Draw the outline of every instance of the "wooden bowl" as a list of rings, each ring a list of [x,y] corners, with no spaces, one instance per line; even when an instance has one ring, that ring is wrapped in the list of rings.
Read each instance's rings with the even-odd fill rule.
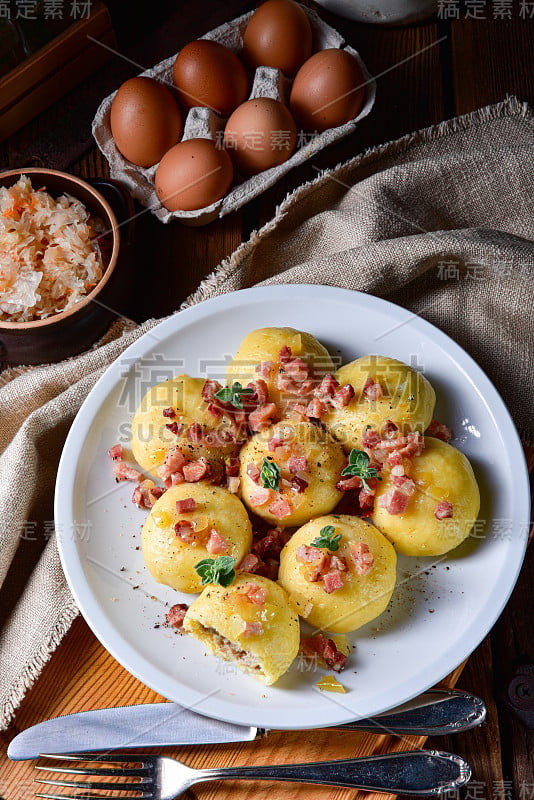
[[[103,192],[99,191],[91,183],[70,174],[44,168],[14,169],[0,173],[0,186],[11,187],[23,174],[31,179],[34,190],[43,187],[54,196],[66,193],[75,197],[83,203],[90,213],[102,219],[109,234],[108,247],[102,247],[105,264],[103,276],[91,292],[72,307],[44,319],[26,322],[11,322],[0,320],[0,361],[12,364],[36,364],[58,361],[86,350],[106,331],[113,319],[121,316],[116,306],[124,307],[128,287],[133,283],[125,274],[125,269],[128,265],[132,231],[131,219],[134,215],[134,207],[130,196],[117,182],[106,179],[95,179],[94,184],[99,185]],[[118,210],[122,225],[126,225],[127,234],[121,242],[121,229],[112,203]],[[109,196],[110,203],[102,192]]]

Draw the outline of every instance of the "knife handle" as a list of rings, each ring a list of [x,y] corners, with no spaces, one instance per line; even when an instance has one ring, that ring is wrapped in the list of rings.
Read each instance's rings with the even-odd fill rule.
[[[485,703],[477,696],[457,690],[431,690],[421,695],[414,701],[399,709],[371,718],[357,720],[340,726],[332,726],[336,730],[357,730],[380,734],[384,733],[412,735],[445,735],[465,731],[482,723],[486,715]]]

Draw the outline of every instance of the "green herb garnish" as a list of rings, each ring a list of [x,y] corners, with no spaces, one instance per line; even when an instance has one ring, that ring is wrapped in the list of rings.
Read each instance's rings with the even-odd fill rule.
[[[342,537],[342,534],[335,535],[335,527],[331,525],[327,525],[322,528],[319,533],[319,536],[311,542],[312,546],[320,548],[326,548],[331,551],[337,551],[339,548],[339,543]]]
[[[242,388],[242,385],[237,381],[232,384],[232,387],[224,387],[214,394],[216,398],[223,402],[229,402],[236,408],[243,409],[242,395],[251,395],[254,393],[254,389],[250,388]]]
[[[235,565],[235,559],[230,556],[220,556],[215,559],[208,558],[200,561],[195,565],[195,570],[202,580],[202,585],[211,584],[209,583],[218,584],[226,588],[234,581],[236,574],[234,567]]]
[[[260,477],[263,488],[269,488],[278,491],[281,477],[281,472],[279,467],[274,461],[264,457],[260,475]]]
[[[381,479],[376,468],[369,467],[370,459],[369,455],[363,451],[352,449],[349,456],[349,463],[342,471],[342,476],[356,476],[360,478],[364,487],[369,491],[370,488],[367,482],[367,478],[376,478]]]

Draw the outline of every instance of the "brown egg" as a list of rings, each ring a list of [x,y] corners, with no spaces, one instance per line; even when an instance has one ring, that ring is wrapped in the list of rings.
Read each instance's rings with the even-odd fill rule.
[[[296,125],[288,109],[281,102],[268,98],[258,98],[249,100],[238,107],[233,113],[227,122],[224,134],[224,144],[239,171],[245,174],[252,175],[285,162],[292,154],[296,145]]]
[[[156,172],[155,179],[156,192],[161,203],[170,211],[183,210],[194,210],[206,207],[223,197],[230,187],[233,177],[232,162],[226,151],[217,148],[213,142],[207,139],[191,139],[177,144],[168,151],[162,159]]]
[[[290,96],[290,108],[299,126],[308,131],[321,131],[344,124],[354,118],[360,111],[365,96],[364,77],[357,59],[345,50],[337,49],[328,49],[318,52],[305,62],[295,77]]]
[[[216,113],[223,117],[229,116],[236,107],[248,98],[248,78],[243,64],[233,52],[218,42],[206,40],[197,40],[186,45],[179,53],[174,64],[173,75],[174,82],[178,90],[179,99],[185,109],[197,106],[209,107]]]
[[[294,76],[302,64],[310,57],[312,50],[312,32],[309,18],[301,7],[291,0],[268,0],[254,12],[243,35],[243,56],[251,67],[265,66],[276,67],[290,77]]]
[[[168,149],[178,142],[182,134],[183,127],[181,114],[177,103],[168,89],[160,83],[148,77],[136,77],[126,81],[119,89],[112,103],[110,120],[112,133],[116,146],[124,157],[138,166],[148,167],[157,163]]]

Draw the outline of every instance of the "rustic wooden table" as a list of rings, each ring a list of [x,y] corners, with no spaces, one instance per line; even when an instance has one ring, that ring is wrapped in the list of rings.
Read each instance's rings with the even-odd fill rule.
[[[441,18],[414,26],[386,28],[353,24],[321,11],[325,19],[344,33],[348,42],[358,49],[378,83],[376,107],[355,134],[294,171],[246,208],[202,229],[185,228],[177,224],[162,226],[150,213],[137,218],[136,264],[132,265],[134,284],[140,288],[123,314],[138,320],[171,313],[213,268],[274,213],[275,207],[293,187],[316,176],[315,167],[328,167],[369,147],[510,96],[534,103],[534,3],[483,2],[440,2]],[[427,746],[454,751],[466,758],[473,767],[474,779],[462,795],[473,800],[534,800],[533,735],[506,704],[507,688],[517,666],[534,664],[534,641],[531,622],[534,603],[534,551],[530,548],[519,582],[498,623],[468,661],[458,685],[483,697],[488,707],[488,721],[477,730],[447,739],[428,740]],[[158,697],[121,668],[97,641],[80,617],[21,706],[12,729],[0,737],[0,797],[6,800],[29,800],[33,795],[31,763],[8,763],[4,748],[17,731],[51,716],[94,707],[153,701]],[[33,164],[62,167],[82,176],[107,175],[107,164],[97,149],[90,144],[88,124],[99,99],[138,70],[122,58],[116,58],[98,75],[0,146],[0,163],[4,168]],[[320,732],[303,740],[298,734],[275,734],[265,742],[238,747],[198,748],[193,755],[177,750],[195,766],[325,757],[345,757],[369,746],[360,738],[344,734],[335,738]],[[153,64],[216,25],[251,7],[240,0],[180,2],[178,10],[150,40],[136,43],[120,42],[121,52],[143,67]],[[344,800],[354,793],[336,790],[236,783],[230,788],[204,786],[194,793],[201,798],[266,797],[274,791],[279,798],[315,797]],[[534,721],[534,666],[524,679],[518,702]],[[375,751],[393,746],[390,738],[380,737],[372,744]],[[151,274],[150,289],[142,279],[148,264]],[[531,469],[534,465],[534,449],[527,451]],[[64,134],[66,117],[69,121],[70,136]]]

